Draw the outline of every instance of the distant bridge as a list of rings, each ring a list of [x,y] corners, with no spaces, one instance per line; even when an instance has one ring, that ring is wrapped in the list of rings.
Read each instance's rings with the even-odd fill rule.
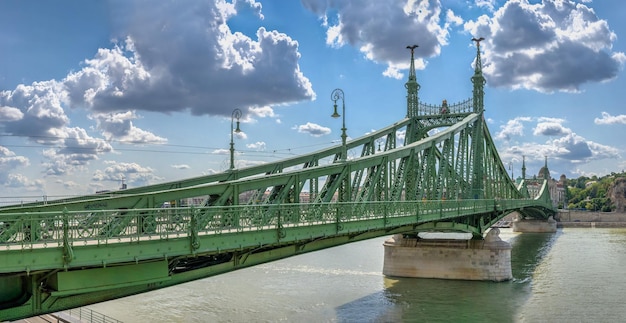
[[[546,219],[554,213],[546,181],[537,196],[530,197],[524,181],[516,186],[503,165],[484,120],[484,84],[478,40],[472,97],[459,103],[425,104],[419,101],[412,46],[410,72],[407,84],[407,113],[404,119],[368,135],[346,142],[344,124],[342,144],[286,160],[173,182],[79,197],[0,207],[0,320],[10,320],[53,312],[144,292],[312,251],[375,237],[396,234],[414,235],[421,231],[469,232],[476,239],[482,239],[487,229],[508,214],[515,211],[529,217]],[[348,159],[348,152],[359,156]]]

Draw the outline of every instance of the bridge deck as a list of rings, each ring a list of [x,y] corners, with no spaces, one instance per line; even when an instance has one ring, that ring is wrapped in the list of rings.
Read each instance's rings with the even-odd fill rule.
[[[535,205],[537,201],[530,199],[515,200],[415,201],[398,202],[391,205],[381,202],[363,203],[338,203],[327,205],[304,204],[273,206],[236,206],[217,208],[138,209],[122,213],[118,210],[101,211],[90,213],[72,211],[29,214],[1,214],[1,222],[12,222],[11,231],[0,231],[0,254],[7,260],[0,263],[0,273],[27,272],[46,269],[79,267],[128,262],[150,259],[160,259],[192,254],[216,253],[257,246],[282,245],[316,238],[359,233],[375,230],[412,226],[416,229],[422,224],[433,223],[441,230],[456,230],[476,233],[477,228],[458,220],[472,215],[483,214],[484,225],[489,226],[513,210]],[[456,220],[454,227],[448,227]]]

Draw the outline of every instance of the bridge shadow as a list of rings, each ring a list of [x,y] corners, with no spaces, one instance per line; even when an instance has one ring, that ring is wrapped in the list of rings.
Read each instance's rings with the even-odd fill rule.
[[[383,290],[341,306],[336,309],[338,322],[513,322],[517,320],[517,312],[532,295],[532,276],[535,269],[549,251],[555,240],[560,235],[560,231],[555,234],[518,234],[509,240],[512,245],[511,262],[514,279],[508,282],[457,281],[453,280],[383,277]]]

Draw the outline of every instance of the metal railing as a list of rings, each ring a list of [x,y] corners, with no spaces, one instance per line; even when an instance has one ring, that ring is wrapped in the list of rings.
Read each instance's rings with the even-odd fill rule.
[[[435,200],[357,203],[353,202],[316,204],[312,203],[269,205],[248,205],[213,207],[187,207],[121,210],[70,211],[56,212],[18,213],[0,214],[0,246],[7,250],[24,249],[39,249],[76,246],[91,244],[101,245],[148,240],[183,238],[193,235],[212,235],[227,232],[250,232],[282,227],[293,227],[358,221],[362,220],[414,216],[417,222],[426,222],[440,219],[442,214],[449,218],[501,209],[511,209],[538,205],[539,201],[530,199],[508,200]]]
[[[80,307],[61,312],[66,313],[70,316],[70,319],[77,319],[81,322],[100,323],[121,323],[123,322],[113,318],[95,311],[91,309],[84,307]]]

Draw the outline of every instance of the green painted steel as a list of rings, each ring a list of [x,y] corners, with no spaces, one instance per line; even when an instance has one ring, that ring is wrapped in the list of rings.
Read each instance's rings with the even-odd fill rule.
[[[474,87],[472,98],[450,105],[444,99],[440,105],[419,102],[419,88],[414,68],[415,46],[411,46],[411,67],[407,87],[407,116],[392,125],[343,144],[282,161],[174,182],[68,199],[11,206],[0,208],[0,320],[14,319],[76,307],[165,287],[319,249],[395,233],[414,234],[420,231],[462,231],[472,233],[475,239],[481,239],[488,228],[513,210],[534,218],[547,218],[554,213],[546,182],[538,196],[530,197],[524,183],[516,187],[499,156],[483,117],[484,80],[480,55],[480,39],[477,43],[476,69],[472,80]]]

